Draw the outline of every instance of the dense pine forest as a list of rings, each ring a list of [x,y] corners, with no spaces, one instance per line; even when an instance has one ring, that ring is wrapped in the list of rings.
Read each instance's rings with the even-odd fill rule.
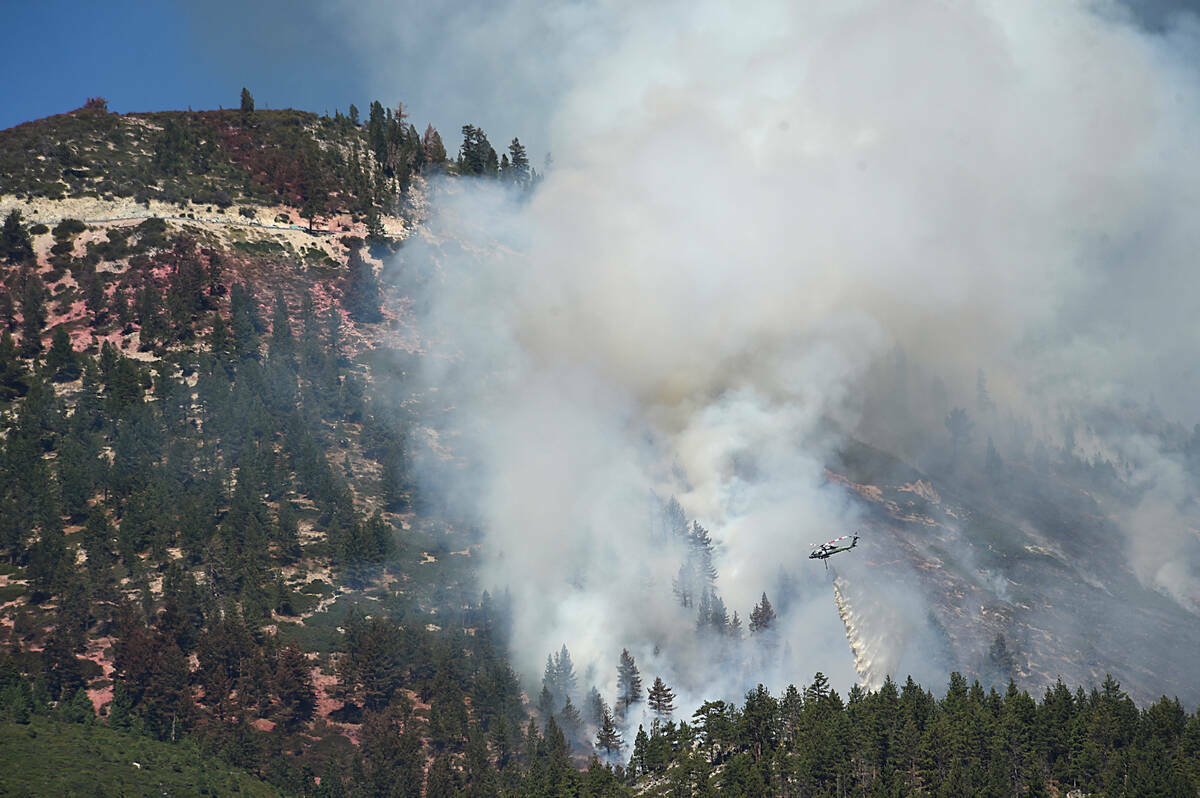
[[[761,685],[735,704],[715,699],[685,710],[659,676],[641,673],[629,651],[611,652],[619,693],[606,697],[575,673],[567,646],[550,653],[539,693],[510,666],[508,598],[481,590],[470,560],[483,535],[456,507],[424,488],[414,463],[460,468],[437,435],[448,408],[411,376],[420,366],[420,346],[398,346],[405,305],[384,264],[402,257],[426,178],[501,181],[515,192],[536,192],[539,176],[517,138],[498,155],[482,130],[467,123],[455,158],[431,126],[420,132],[400,108],[328,114],[257,110],[246,91],[237,110],[116,115],[96,98],[78,111],[0,131],[0,194],[13,199],[0,236],[0,560],[0,786],[7,792],[124,794],[153,791],[339,796],[646,795],[1200,795],[1200,713],[1167,697],[1140,709],[1112,678],[1099,685],[1055,685],[1038,696],[949,674],[947,686],[892,682],[839,695],[819,672],[807,686]],[[671,504],[693,554],[675,582],[676,597],[720,634],[741,639],[740,621],[715,592],[708,533]],[[132,202],[117,219],[51,218],[56,202]],[[774,618],[766,593],[748,616],[748,633],[762,635]],[[653,719],[633,729],[634,708]]]

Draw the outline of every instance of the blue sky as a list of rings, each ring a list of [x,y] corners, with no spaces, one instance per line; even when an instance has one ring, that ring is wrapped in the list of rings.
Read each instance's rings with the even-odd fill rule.
[[[105,96],[111,109],[119,112],[237,106],[242,85],[248,86],[260,106],[300,108],[317,111],[344,109],[352,102],[364,108],[370,102],[356,76],[363,74],[353,52],[342,42],[304,19],[303,3],[257,2],[249,12],[235,3],[217,2],[198,7],[181,4],[111,0],[101,3],[48,0],[14,5],[5,10],[6,44],[0,51],[0,71],[7,76],[0,105],[0,128],[76,108],[90,96]]]
[[[0,129],[81,107],[88,97],[103,96],[115,112],[237,107],[242,86],[249,88],[259,108],[295,108],[329,114],[356,104],[364,116],[372,99],[394,108],[401,102],[419,129],[432,122],[452,149],[463,124],[481,125],[498,147],[519,135],[538,163],[544,154],[546,122],[562,78],[553,69],[542,69],[538,48],[554,46],[527,29],[514,36],[491,37],[490,30],[514,23],[515,12],[505,4],[484,0],[459,0],[452,4],[406,0],[209,0],[197,3],[108,0],[104,3],[75,0],[46,0],[8,5],[0,57]],[[506,75],[505,64],[520,62],[525,70]]]
[[[602,3],[576,2],[542,7],[536,0],[457,0],[451,4],[428,0],[211,0],[188,3],[142,0],[37,0],[7,4],[0,58],[0,129],[79,107],[90,96],[104,96],[116,112],[237,106],[242,86],[249,87],[259,107],[291,107],[319,112],[345,111],[352,102],[364,111],[374,98],[390,106],[403,102],[418,127],[432,121],[451,147],[464,123],[482,126],[496,145],[520,135],[537,163],[543,155],[549,119],[567,79],[563,63],[587,63],[588,53],[563,52],[566,43],[621,19],[606,18]],[[1200,0],[1124,0],[1149,30],[1161,30],[1177,11],[1200,9]]]

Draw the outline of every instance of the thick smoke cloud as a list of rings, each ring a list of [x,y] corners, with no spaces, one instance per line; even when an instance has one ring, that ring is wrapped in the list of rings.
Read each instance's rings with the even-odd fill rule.
[[[757,3],[752,13],[714,2],[579,4],[555,27],[544,66],[554,80],[550,135],[557,165],[527,202],[484,185],[436,184],[424,236],[406,243],[401,270],[436,266],[421,302],[429,335],[426,379],[455,410],[454,451],[479,469],[456,499],[473,507],[486,531],[482,584],[511,590],[515,612],[514,657],[532,685],[548,652],[565,643],[589,681],[613,696],[617,653],[629,647],[649,678],[660,674],[679,690],[683,706],[713,695],[737,696],[751,678],[781,686],[823,670],[844,688],[855,675],[826,572],[806,559],[809,543],[845,533],[859,520],[840,489],[825,479],[824,464],[862,419],[864,382],[874,363],[898,345],[965,397],[985,367],[994,397],[1032,418],[1047,436],[1066,406],[1153,396],[1165,411],[1192,422],[1200,294],[1186,289],[1200,230],[1194,223],[1200,172],[1193,140],[1200,114],[1197,72],[1182,55],[1200,41],[1194,18],[1178,17],[1164,35],[1137,28],[1117,4],[1001,1]],[[744,618],[761,593],[789,582],[774,643],[738,657],[695,636],[695,610],[680,607],[670,589],[682,552],[656,532],[656,502],[672,495],[713,534],[721,597]],[[880,582],[912,626],[896,644],[896,667],[920,676],[945,666],[924,653],[920,599],[895,575],[871,573],[848,557],[842,577]],[[1139,576],[1173,593],[1192,587],[1153,551],[1180,551],[1190,530],[1178,524],[1136,566]],[[498,38],[530,10],[517,2],[494,12]],[[487,47],[483,28],[465,25],[464,40]]]

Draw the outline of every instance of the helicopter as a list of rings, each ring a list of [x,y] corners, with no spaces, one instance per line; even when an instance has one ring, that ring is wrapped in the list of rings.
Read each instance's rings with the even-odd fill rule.
[[[828,569],[828,558],[835,554],[852,549],[856,546],[859,538],[858,534],[845,535],[822,544],[812,544],[813,550],[808,557],[811,559],[819,559],[825,561],[826,568]],[[839,545],[840,542],[852,538],[851,542],[847,545]]]

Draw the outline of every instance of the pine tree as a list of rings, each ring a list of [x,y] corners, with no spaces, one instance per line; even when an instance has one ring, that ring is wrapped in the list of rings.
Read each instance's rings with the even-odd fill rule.
[[[730,622],[726,607],[723,601],[715,591],[711,591],[709,628],[716,634],[726,634]]]
[[[294,730],[312,718],[317,704],[317,696],[312,682],[310,665],[305,655],[293,641],[280,649],[276,659],[273,677],[273,690],[279,700],[277,712],[284,729]]]
[[[513,182],[520,184],[528,183],[530,176],[529,160],[524,146],[519,141],[515,136],[508,148],[510,158],[508,158],[509,164],[508,175]]]
[[[63,325],[59,325],[54,328],[51,346],[46,355],[45,360],[46,372],[52,381],[59,382],[66,382],[76,380],[80,375],[82,370],[77,356],[72,346],[70,337]]]
[[[0,281],[0,326],[6,333],[16,329],[17,325],[16,318],[16,307],[13,296],[14,291],[11,288],[11,284],[6,284]]]
[[[228,327],[220,313],[214,312],[212,317],[211,328],[208,338],[210,352],[219,362],[227,362],[233,354],[234,343]]]
[[[601,749],[610,757],[619,752],[623,747],[622,737],[611,712],[605,707],[602,714],[596,742],[597,748]]]
[[[738,613],[735,610],[728,626],[728,635],[735,640],[740,641],[742,638],[742,623]]]
[[[300,366],[300,375],[306,379],[313,380],[318,378],[322,369],[325,357],[324,348],[321,339],[321,325],[311,295],[306,292],[302,302],[301,317],[301,323],[302,327],[299,344]]]
[[[828,679],[823,673],[819,671],[815,673],[813,683],[805,689],[804,693],[806,705],[819,702],[829,695],[829,683]]]
[[[140,348],[144,351],[150,349],[155,343],[166,339],[167,328],[162,311],[162,299],[157,287],[148,279],[143,285],[138,295],[137,306],[137,316],[140,327],[139,340]]]
[[[672,538],[680,540],[686,539],[688,532],[688,525],[686,515],[682,507],[676,498],[672,496],[663,509],[662,516],[662,522],[664,526],[664,532],[668,539]]]
[[[36,271],[30,270],[23,275],[21,298],[21,306],[22,320],[21,324],[22,344],[22,353],[28,356],[41,352],[43,348],[41,334],[46,323],[46,291],[43,281]]]
[[[234,352],[242,359],[257,359],[259,351],[258,329],[260,325],[255,310],[256,304],[252,295],[244,284],[239,282],[233,285],[230,296],[231,318]]]
[[[759,603],[753,609],[749,626],[750,632],[759,632],[764,631],[770,628],[777,617],[764,591]]]
[[[110,303],[112,315],[115,316],[119,324],[123,326],[128,325],[132,319],[132,313],[125,288],[119,283],[114,286]],[[127,333],[132,331],[131,327],[124,330]]]
[[[643,727],[639,725],[636,735],[632,753],[629,764],[629,771],[633,774],[644,774],[646,771],[646,756],[649,743],[649,738]]]
[[[555,657],[555,682],[558,693],[564,698],[568,699],[575,694],[577,679],[568,649],[564,644],[559,652]]]
[[[594,685],[590,690],[585,701],[586,720],[590,725],[598,727],[602,722],[604,714],[608,709],[606,704],[597,688]]]
[[[618,668],[618,696],[616,704],[618,715],[624,717],[629,708],[641,700],[642,683],[633,656],[624,648],[621,653]]]
[[[446,162],[446,150],[440,135],[436,129],[430,124],[427,128],[422,138],[422,145],[425,157],[425,162],[430,165],[436,167],[441,167]]]
[[[299,191],[301,198],[301,218],[308,220],[308,231],[313,232],[315,220],[326,215],[329,209],[329,189],[325,184],[322,173],[316,162],[317,156],[308,154],[303,165],[303,177],[300,182]]]
[[[104,282],[94,268],[84,266],[78,279],[85,299],[85,305],[91,314],[91,326],[96,327],[103,325],[108,319],[107,299]]]
[[[712,610],[710,591],[704,590],[701,594],[700,601],[697,610],[697,630],[702,631],[707,630],[711,619]]]
[[[380,288],[378,280],[372,267],[363,258],[359,249],[355,247],[350,250],[347,274],[343,291],[342,304],[350,315],[358,321],[368,323],[379,322],[382,318]]]
[[[496,775],[496,767],[492,764],[483,730],[478,723],[472,723],[468,731],[468,739],[462,769],[462,779],[464,790],[461,794],[464,798],[489,798],[499,793]]]
[[[573,743],[579,740],[580,734],[583,727],[583,722],[579,711],[568,695],[562,708],[558,714],[559,724],[568,742]]]
[[[367,210],[366,229],[366,240],[368,244],[374,245],[385,242],[386,234],[378,208],[372,203]]]
[[[426,798],[454,798],[460,794],[457,773],[451,766],[449,756],[445,754],[439,754],[434,760],[428,772],[425,794]]]
[[[460,148],[458,163],[460,174],[481,176],[486,175],[491,176],[498,167],[495,151],[491,146],[483,130],[472,125],[468,124],[462,127],[463,143]]]
[[[777,740],[778,702],[761,683],[756,688],[746,694],[746,700],[741,719],[742,735],[745,742],[750,744],[756,763],[771,752]]]
[[[543,678],[542,691],[539,697],[539,710],[542,710],[543,699],[546,706],[544,716],[553,713],[561,700],[558,678],[558,670],[554,655],[548,654],[544,670]]]
[[[252,114],[255,109],[254,100],[250,92],[247,88],[243,87],[241,91],[240,100],[240,110],[243,118],[247,118]]]
[[[6,216],[3,227],[0,231],[0,262],[15,265],[19,265],[32,260],[34,255],[29,233],[23,225],[21,213],[18,209],[14,209]]]
[[[295,341],[293,337],[288,306],[281,289],[275,292],[271,335],[269,343],[269,354],[272,360],[277,360],[287,363],[291,363],[295,353]]]
[[[18,354],[17,345],[10,332],[6,330],[0,336],[0,402],[6,402],[26,394],[29,388],[24,364]]]
[[[94,490],[97,467],[97,448],[87,439],[73,434],[68,436],[59,444],[56,462],[61,499],[64,511],[73,517],[82,517]]]
[[[982,674],[984,683],[989,686],[1003,685],[1011,681],[1017,674],[1016,662],[1003,634],[997,634],[986,656]]]
[[[544,750],[552,770],[566,771],[570,766],[569,759],[569,748],[564,734],[555,717],[551,716],[548,722],[544,739]]]
[[[689,527],[683,519],[683,511],[673,497],[665,512],[665,521],[669,530],[682,539],[687,547],[685,557],[673,582],[673,591],[683,607],[691,607],[698,599],[703,605],[700,609],[700,626],[707,625],[711,619],[711,597],[709,593],[715,586],[717,575],[713,562],[713,550],[711,538],[706,529],[697,522],[693,522]]]
[[[667,686],[660,677],[656,677],[652,685],[648,690],[648,702],[651,709],[660,719],[669,717],[673,712],[675,695]]]
[[[61,525],[55,518],[41,531],[38,540],[31,546],[27,571],[30,583],[34,590],[35,600],[40,601],[47,597],[56,593],[62,585],[68,569],[73,559],[68,549]]]
[[[197,254],[194,240],[186,236],[181,236],[176,239],[172,255],[174,263],[167,289],[167,297],[166,301],[170,316],[181,337],[190,339],[192,319],[208,307],[206,286],[211,285],[210,278]]]
[[[694,588],[693,571],[689,562],[685,561],[680,567],[672,583],[672,590],[681,607],[687,608],[692,606],[694,599]]]
[[[550,684],[544,680],[541,692],[539,694],[536,704],[539,714],[544,718],[548,718],[553,714],[555,707],[555,698]]]
[[[688,542],[691,556],[698,579],[707,588],[711,589],[715,585],[717,578],[717,573],[713,563],[713,546],[711,538],[707,530],[697,522],[693,520],[688,536]]]
[[[382,458],[382,492],[386,508],[392,511],[402,512],[408,509],[410,503],[407,488],[407,474],[405,453],[399,445],[393,445],[386,450]]]

